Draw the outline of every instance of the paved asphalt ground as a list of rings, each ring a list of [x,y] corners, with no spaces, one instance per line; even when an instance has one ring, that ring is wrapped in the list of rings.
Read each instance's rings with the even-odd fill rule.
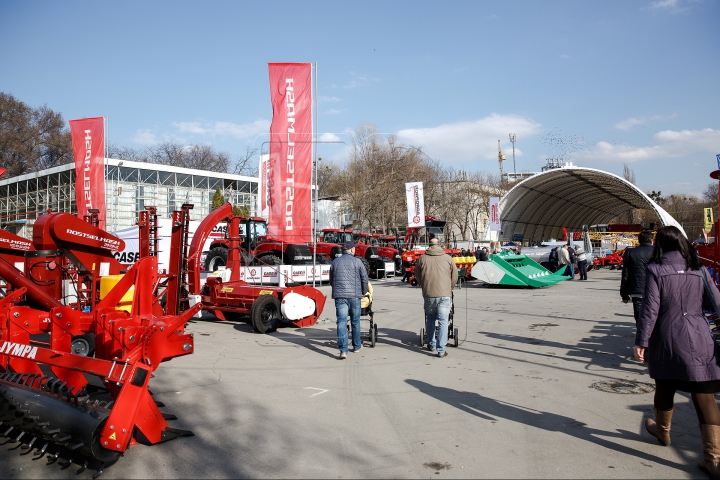
[[[188,329],[195,333],[197,353],[162,364],[151,383],[152,392],[167,406],[162,410],[179,416],[172,426],[190,429],[196,434],[160,445],[133,447],[101,478],[705,478],[696,466],[702,448],[695,415],[687,394],[677,394],[671,447],[661,447],[642,427],[643,419],[651,414],[653,393],[615,394],[594,388],[595,382],[650,381],[644,366],[633,361],[631,351],[635,330],[631,306],[619,302],[619,271],[590,271],[588,282],[570,281],[539,290],[492,288],[472,284],[455,291],[455,326],[459,328],[460,347],[448,347],[449,357],[439,359],[419,347],[419,331],[423,323],[421,291],[393,279],[375,283],[374,316],[379,327],[378,345],[338,361],[333,302],[329,300],[319,323],[309,329],[282,328],[270,335],[256,335],[247,323],[221,323],[210,317],[193,322]],[[76,474],[77,466],[66,469],[37,460],[8,444],[0,447],[0,478],[90,478],[91,472]]]

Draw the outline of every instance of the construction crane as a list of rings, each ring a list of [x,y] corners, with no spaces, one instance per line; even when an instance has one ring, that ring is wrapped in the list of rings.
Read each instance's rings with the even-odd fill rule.
[[[498,140],[498,159],[499,165],[500,179],[500,183],[504,182],[503,181],[503,167],[502,162],[506,159],[506,155],[502,154],[501,149],[500,140]]]

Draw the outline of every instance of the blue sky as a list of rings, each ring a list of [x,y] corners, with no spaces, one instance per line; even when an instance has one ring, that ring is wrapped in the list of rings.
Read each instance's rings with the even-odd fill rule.
[[[374,123],[380,132],[396,134],[401,142],[423,146],[428,154],[451,168],[497,172],[497,139],[506,155],[505,170],[513,170],[509,133],[515,132],[517,171],[538,171],[548,157],[557,157],[620,175],[628,162],[644,192],[700,194],[711,181],[708,174],[717,168],[715,155],[720,153],[720,2],[712,0],[579,1],[474,1],[304,2],[181,1],[63,2],[2,0],[0,10],[0,89],[35,107],[45,104],[68,119],[108,115],[110,143],[136,148],[164,140],[207,144],[236,155],[266,142],[271,116],[267,62],[318,62],[318,130],[323,139],[347,143],[319,145],[319,156],[343,162],[352,131],[361,123]]]

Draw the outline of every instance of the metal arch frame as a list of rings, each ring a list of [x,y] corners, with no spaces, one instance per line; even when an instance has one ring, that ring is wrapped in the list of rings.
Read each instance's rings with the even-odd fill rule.
[[[677,221],[634,185],[615,174],[585,167],[564,167],[535,175],[517,184],[501,198],[500,207],[503,240],[512,238],[512,234],[522,228],[525,240],[538,240],[559,235],[563,227],[575,229],[581,228],[583,224],[606,223],[616,216],[632,208],[647,208],[653,210],[658,216],[663,226],[672,225],[684,231]]]

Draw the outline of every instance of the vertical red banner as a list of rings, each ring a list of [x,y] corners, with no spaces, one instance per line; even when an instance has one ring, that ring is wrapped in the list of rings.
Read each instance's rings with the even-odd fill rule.
[[[311,63],[269,63],[269,77],[273,115],[270,129],[269,188],[270,203],[269,207],[268,234],[289,243],[302,243],[312,241],[311,211],[312,165],[312,82]]]
[[[79,218],[83,218],[87,213],[89,209],[99,209],[99,227],[104,229],[106,224],[104,157],[104,121],[103,116],[69,121],[74,154],[76,178],[75,191],[76,202]]]

